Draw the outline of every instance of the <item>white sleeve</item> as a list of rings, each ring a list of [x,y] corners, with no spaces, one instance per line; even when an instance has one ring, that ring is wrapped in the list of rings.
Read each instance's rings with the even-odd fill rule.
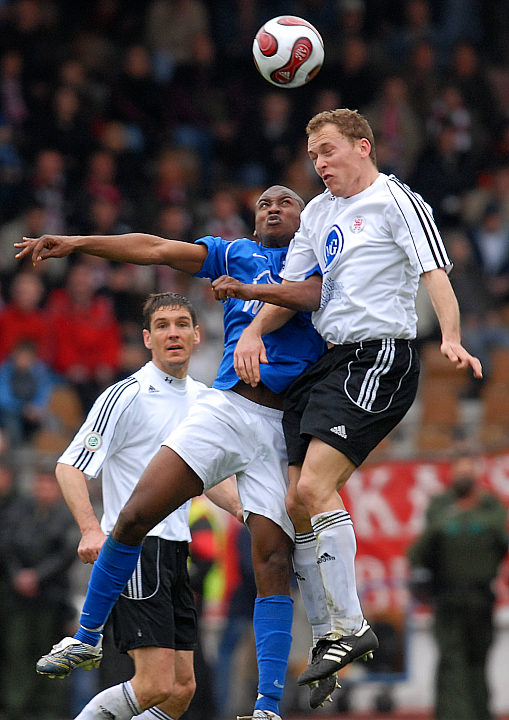
[[[306,226],[305,222],[301,217],[301,226],[290,243],[288,252],[284,266],[280,274],[281,277],[289,281],[304,281],[319,263],[313,248],[310,233]]]
[[[418,269],[419,274],[439,268],[444,268],[447,273],[451,270],[452,264],[449,258],[444,244],[434,220],[431,207],[419,195],[392,176],[386,183],[394,202],[387,203],[385,216],[394,240],[405,252],[414,266]]]
[[[100,471],[105,461],[121,443],[123,433],[121,420],[126,410],[138,394],[140,389],[139,382],[132,376],[108,388],[98,397],[81,427],[68,447],[57,461],[80,469],[88,477],[96,477]]]

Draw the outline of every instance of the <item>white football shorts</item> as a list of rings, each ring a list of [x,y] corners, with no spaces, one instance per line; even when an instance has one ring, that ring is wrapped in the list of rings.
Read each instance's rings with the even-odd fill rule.
[[[245,520],[251,512],[267,517],[283,529],[293,540],[295,536],[294,527],[285,509],[285,498],[288,487],[287,453],[282,427],[282,411],[257,404],[230,390],[225,391],[211,388],[200,392],[188,415],[163,443],[179,455],[194,471],[204,483],[204,490],[210,489],[229,476],[236,474],[239,495]]]

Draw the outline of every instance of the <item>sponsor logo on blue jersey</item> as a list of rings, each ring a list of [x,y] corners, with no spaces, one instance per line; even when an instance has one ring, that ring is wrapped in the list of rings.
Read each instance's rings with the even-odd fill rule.
[[[278,284],[282,281],[274,278],[270,269],[267,269],[262,271],[252,279],[253,284]],[[264,304],[264,302],[260,300],[250,300],[243,303],[243,311],[256,315],[260,310]],[[263,255],[258,257],[264,257]]]
[[[324,252],[325,270],[329,269],[330,267],[342,252],[344,244],[344,237],[342,232],[338,226],[334,225],[329,232],[325,244]]]

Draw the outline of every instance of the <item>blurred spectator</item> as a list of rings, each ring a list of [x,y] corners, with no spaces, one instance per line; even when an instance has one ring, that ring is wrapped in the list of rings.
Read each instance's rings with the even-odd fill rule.
[[[233,671],[236,650],[247,637],[253,642],[252,619],[254,604],[257,593],[251,557],[251,538],[248,528],[234,520],[229,520],[226,533],[227,585],[228,601],[226,609],[226,622],[219,640],[215,679],[215,695],[217,703],[217,713],[219,718],[225,718],[237,713],[239,708],[234,706],[234,701],[245,698],[246,688],[238,687],[239,681],[238,667]]]
[[[146,17],[146,41],[153,56],[155,77],[158,82],[163,83],[171,79],[176,66],[188,62],[192,59],[193,43],[197,35],[209,32],[209,27],[206,6],[201,0],[153,0],[149,5]]]
[[[497,206],[500,210],[503,216],[505,222],[509,222],[509,156],[508,154],[507,162],[499,165],[491,170],[483,173],[480,177],[476,187],[469,192],[464,194],[463,199],[463,206],[462,217],[463,223],[466,227],[475,225],[481,222],[489,206]]]
[[[403,4],[404,17],[402,26],[395,29],[389,34],[386,42],[388,56],[392,63],[400,64],[408,61],[412,50],[416,44],[423,41],[433,43],[436,39],[436,29],[433,24],[431,4],[429,0],[409,0]]]
[[[193,222],[190,212],[184,206],[169,203],[161,206],[158,213],[156,226],[154,232],[161,237],[189,242],[194,241],[194,235],[191,234]],[[192,281],[190,275],[164,265],[157,265],[152,268],[155,273],[155,292],[162,292],[170,290],[187,296],[189,286]]]
[[[243,132],[243,158],[240,173],[240,181],[246,185],[269,185],[279,183],[285,168],[292,159],[297,140],[301,138],[301,130],[294,125],[292,98],[289,94],[276,90],[265,92],[261,97],[255,111],[255,116],[248,116]],[[260,154],[261,146],[265,150]]]
[[[87,159],[87,167],[83,179],[73,187],[72,212],[69,223],[76,228],[86,228],[89,221],[90,207],[93,200],[100,198],[105,198],[116,203],[121,203],[122,195],[117,179],[117,160],[113,152],[105,149],[99,149],[91,152]]]
[[[7,220],[13,217],[17,212],[22,201],[22,189],[23,173],[25,169],[25,165],[19,151],[15,138],[13,127],[5,121],[4,117],[0,115],[0,201],[1,205],[0,214],[0,220]]]
[[[231,119],[232,109],[235,105],[234,98],[227,97],[232,84],[230,80],[223,81],[219,76],[215,58],[215,47],[209,34],[201,33],[194,37],[192,59],[182,64],[176,69],[165,99],[165,120],[168,135],[178,147],[188,148],[195,153],[200,164],[201,183],[205,192],[209,191],[212,178],[217,172],[213,157],[215,134],[223,134]]]
[[[31,440],[34,434],[44,422],[47,406],[54,384],[54,379],[48,366],[38,358],[34,344],[28,341],[21,341],[0,365],[0,425],[5,431],[13,448]]]
[[[366,16],[366,4],[365,0],[340,0],[337,4],[337,26],[343,41],[353,37],[360,37],[363,33]],[[313,5],[313,1],[308,4]]]
[[[53,355],[52,331],[48,314],[42,307],[44,295],[44,286],[40,278],[35,272],[27,270],[16,275],[12,282],[10,290],[10,301],[0,312],[0,361],[4,361],[7,357],[22,340],[28,340],[33,343],[38,357],[47,363],[52,362]]]
[[[95,292],[90,273],[86,265],[77,262],[69,271],[65,287],[54,290],[50,295],[46,305],[52,325],[55,347],[54,369],[66,378],[79,394],[84,412],[88,412],[95,398],[107,386],[111,384],[118,371],[121,345],[120,328],[114,314],[110,300],[100,296]]]
[[[101,78],[98,73],[93,74],[89,72],[83,61],[77,57],[71,57],[68,59],[64,59],[58,69],[58,80],[61,85],[71,88],[77,93],[81,101],[81,113],[84,119],[90,123],[99,116],[102,115],[109,99],[110,89],[105,82],[105,78]]]
[[[442,88],[436,99],[432,102],[426,123],[428,132],[431,137],[437,136],[443,126],[448,125],[454,129],[454,147],[457,152],[466,153],[474,151],[478,153],[480,149],[480,143],[483,136],[479,127],[475,123],[471,108],[467,107],[461,89],[451,83],[447,83]]]
[[[509,218],[505,217],[499,205],[495,202],[486,207],[481,221],[470,228],[469,235],[479,269],[482,274],[487,287],[492,297],[499,306],[509,303]]]
[[[476,176],[475,165],[469,153],[463,152],[458,149],[456,128],[450,122],[443,122],[437,134],[423,150],[417,160],[413,173],[408,182],[419,193],[423,196],[433,209],[435,220],[440,228],[455,227],[459,224],[462,202],[462,195],[475,186]]]
[[[156,160],[155,176],[153,182],[153,194],[155,199],[159,204],[170,203],[184,205],[189,204],[194,194],[194,190],[199,180],[197,169],[198,165],[196,156],[190,149],[179,149],[170,147],[161,150]]]
[[[108,120],[97,123],[97,132],[99,148],[112,153],[115,159],[116,171],[116,181],[122,190],[122,196],[134,204],[146,201],[152,195],[147,191],[150,186],[149,173],[146,157],[143,153],[144,148],[142,135],[134,127],[118,121],[119,120]]]
[[[12,461],[8,456],[0,452],[0,627],[4,629],[0,636],[0,651],[3,658],[7,658],[7,645],[5,641],[5,630],[10,622],[10,613],[12,605],[12,596],[7,569],[7,559],[9,538],[13,525],[13,512],[19,501],[19,493],[15,471]],[[3,717],[6,709],[4,701],[6,689],[5,684],[6,680],[4,670],[7,662],[3,662],[0,668],[0,713]]]
[[[197,232],[198,236],[211,235],[217,237],[221,237],[227,241],[232,241],[249,235],[249,231],[245,223],[240,214],[240,209],[238,200],[233,189],[225,189],[214,191],[210,205],[204,212],[205,218]]]
[[[42,652],[70,628],[66,627],[75,614],[69,604],[70,592],[69,571],[75,557],[77,538],[72,517],[63,500],[54,473],[40,467],[34,474],[30,495],[18,498],[12,509],[10,531],[7,546],[6,563],[10,593],[10,605],[9,622],[2,628],[9,662],[2,663],[4,691],[3,698],[8,720],[25,720],[29,717],[48,718],[68,717],[66,710],[67,687],[51,683],[34,672],[28,672]]]
[[[341,48],[339,64],[334,67],[333,74],[329,74],[326,66],[319,72],[325,76],[319,80],[326,80],[328,86],[337,87],[340,92],[343,106],[361,111],[373,101],[379,84],[379,77],[373,66],[368,45],[362,37],[353,36],[345,41]]]
[[[32,138],[36,138],[37,147],[51,148],[61,154],[64,163],[63,167],[66,174],[77,174],[81,164],[93,145],[92,137],[84,115],[81,98],[76,89],[66,85],[60,85],[54,92],[49,110],[44,117],[34,116],[30,134]]]
[[[15,128],[21,128],[28,117],[28,109],[26,99],[26,90],[23,77],[23,53],[19,50],[13,49],[5,52],[1,59],[0,68],[0,110],[7,123],[11,124]]]
[[[27,194],[46,210],[47,232],[58,234],[65,233],[67,225],[67,193],[68,189],[64,158],[61,152],[53,149],[43,149],[36,155],[31,176],[28,183]]]
[[[83,228],[83,233],[104,235],[109,234],[120,234],[132,231],[130,227],[123,219],[122,214],[123,209],[121,199],[114,196],[110,197],[108,193],[103,193],[92,199],[90,207],[89,215]]]
[[[409,550],[409,557],[413,570],[413,590],[419,600],[433,603],[435,624],[435,637],[439,652],[436,680],[435,717],[439,720],[449,720],[453,718],[473,718],[483,720],[491,717],[486,672],[487,655],[493,639],[493,614],[494,602],[493,583],[500,564],[508,550],[507,525],[507,510],[499,499],[481,488],[478,463],[474,457],[463,456],[455,459],[451,467],[451,485],[445,492],[432,498],[426,514],[426,525],[422,534]]]
[[[164,137],[163,129],[161,125],[162,116],[161,89],[153,77],[151,57],[146,47],[141,44],[135,44],[128,47],[124,52],[122,63],[122,69],[113,87],[112,108],[114,116],[121,121],[127,123],[141,135],[144,146],[151,148]]]
[[[500,122],[498,127],[494,131],[491,137],[491,152],[499,164],[509,165],[509,119],[505,119]],[[508,89],[509,87],[509,81],[508,83]]]
[[[433,43],[428,40],[423,39],[413,45],[404,74],[408,88],[409,100],[421,123],[428,113],[439,91],[439,75],[436,51]]]
[[[190,554],[189,576],[194,595],[198,621],[198,640],[194,655],[194,660],[196,683],[196,691],[186,712],[181,716],[182,720],[206,720],[216,716],[215,699],[213,691],[212,670],[204,643],[204,616],[209,604],[218,602],[224,589],[224,580],[222,573],[224,546],[224,533],[211,502],[204,496],[192,498],[189,518],[192,540],[189,546]]]
[[[14,273],[26,265],[32,267],[30,262],[21,264],[15,258],[16,251],[13,245],[24,237],[38,237],[46,233],[46,213],[44,207],[35,202],[28,202],[23,208],[20,214],[9,221],[0,226],[0,275],[6,279],[11,278]],[[64,267],[61,271],[52,264],[44,269],[44,273],[52,275],[55,270],[59,277],[64,273],[66,264],[64,258]]]
[[[464,41],[471,43],[478,42],[483,32],[482,17],[482,0],[441,0],[435,4],[437,12],[437,33],[440,40],[444,62],[448,62],[453,49],[459,42]]]
[[[453,267],[450,277],[460,308],[462,320],[462,335],[465,343],[482,362],[484,380],[489,379],[491,368],[491,351],[498,347],[509,347],[509,328],[504,322],[499,310],[497,300],[491,294],[485,278],[480,270],[472,245],[464,232],[457,231],[447,235],[446,240],[449,254]],[[477,397],[482,385],[472,381],[467,391]]]
[[[377,142],[381,139],[388,151],[385,160],[399,178],[407,181],[413,170],[418,154],[423,144],[422,131],[419,121],[408,99],[408,87],[405,80],[401,76],[393,75],[385,80],[377,97],[372,105],[365,109],[365,114],[371,125]]]
[[[58,55],[59,45],[55,42],[58,25],[58,12],[53,12],[49,4],[38,0],[16,0],[10,4],[6,20],[0,28],[0,48],[16,50],[22,54],[24,70],[23,74],[27,84],[27,101],[31,110],[39,106],[44,101],[52,79],[51,69]]]
[[[466,106],[473,114],[477,122],[492,130],[497,126],[500,119],[500,109],[488,80],[486,70],[482,66],[479,52],[473,44],[465,41],[460,41],[454,49],[448,73],[449,82],[460,90]]]

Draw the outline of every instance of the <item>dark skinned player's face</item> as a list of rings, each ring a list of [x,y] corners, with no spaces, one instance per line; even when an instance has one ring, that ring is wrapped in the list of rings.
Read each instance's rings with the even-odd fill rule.
[[[255,224],[256,234],[262,245],[269,247],[283,247],[288,246],[300,224],[301,205],[297,197],[286,188],[275,186],[264,192],[257,201],[255,209]]]

